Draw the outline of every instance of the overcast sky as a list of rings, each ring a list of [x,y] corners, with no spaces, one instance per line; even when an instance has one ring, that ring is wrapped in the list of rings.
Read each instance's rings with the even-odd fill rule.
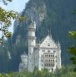
[[[6,6],[7,5],[4,5],[0,0],[0,7],[1,7],[7,10],[13,10],[19,12],[20,12],[25,8],[25,4],[30,0],[13,0],[13,1]],[[13,26],[10,27],[12,28],[8,29],[13,32]],[[12,25],[13,25],[13,24],[12,23]]]

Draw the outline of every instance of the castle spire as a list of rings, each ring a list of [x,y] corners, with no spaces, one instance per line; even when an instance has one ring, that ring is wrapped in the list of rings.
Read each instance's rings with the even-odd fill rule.
[[[48,36],[50,36],[52,38],[51,30],[48,30]]]
[[[48,35],[50,35],[50,31],[48,29]]]
[[[61,49],[60,42],[58,40],[58,45],[59,49]]]

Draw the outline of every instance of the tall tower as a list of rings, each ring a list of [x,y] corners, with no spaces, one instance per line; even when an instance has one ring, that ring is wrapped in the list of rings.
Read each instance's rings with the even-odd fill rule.
[[[61,67],[61,47],[59,41],[58,43],[58,47],[57,58],[57,68],[60,69]]]
[[[35,29],[36,31],[36,24],[33,20],[32,23],[29,25],[28,30],[28,71],[33,72],[34,68],[34,48],[36,44]]]

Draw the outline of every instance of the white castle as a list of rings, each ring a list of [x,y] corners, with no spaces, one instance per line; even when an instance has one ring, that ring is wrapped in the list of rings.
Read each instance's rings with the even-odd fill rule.
[[[33,72],[33,71],[35,68],[36,66],[40,71],[45,68],[46,69],[48,69],[51,73],[51,71],[55,71],[56,69],[60,69],[61,67],[61,48],[59,42],[57,43],[53,40],[51,35],[48,34],[42,42],[38,44],[36,42],[36,38],[35,34],[36,28],[36,23],[32,21],[31,25],[28,27],[28,55],[25,54],[21,55],[21,59],[22,61],[19,66],[19,72],[26,69],[31,72]]]

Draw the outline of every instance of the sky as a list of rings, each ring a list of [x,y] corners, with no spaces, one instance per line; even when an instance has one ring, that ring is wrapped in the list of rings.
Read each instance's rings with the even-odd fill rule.
[[[2,3],[1,0],[0,1],[0,7],[1,7],[7,10],[13,10],[17,12],[21,12],[25,7],[26,3],[30,0],[13,0],[10,4],[9,2],[7,6]],[[13,22],[12,20],[12,24],[10,28],[9,27],[9,31],[13,32]]]

